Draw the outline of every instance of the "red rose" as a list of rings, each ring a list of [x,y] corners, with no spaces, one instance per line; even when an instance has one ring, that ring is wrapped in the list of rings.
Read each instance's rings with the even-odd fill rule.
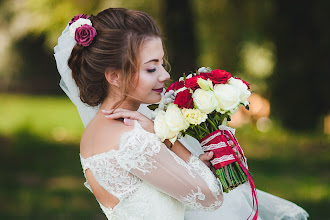
[[[94,38],[97,34],[95,28],[87,24],[85,24],[80,27],[77,28],[75,32],[75,39],[78,44],[84,46],[89,46],[92,42]]]
[[[89,16],[85,14],[79,14],[75,16],[74,16],[69,23],[69,26],[80,18],[89,19]]]
[[[175,91],[183,87],[184,87],[184,82],[182,81],[177,81],[173,83],[172,83],[166,91],[167,92],[171,90],[174,90]]]
[[[185,87],[190,88],[193,90],[197,90],[195,89],[199,88],[199,86],[197,82],[197,81],[199,78],[206,79],[206,77],[202,75],[198,75],[196,76],[195,76],[191,78],[185,80]]]
[[[242,78],[237,77],[233,77],[236,79],[238,79],[242,81],[248,88],[249,90],[250,88],[250,84],[246,82],[247,81],[240,79]]]
[[[179,108],[183,108],[192,109],[194,107],[193,102],[192,94],[189,91],[189,89],[185,89],[184,91],[179,92],[176,96],[175,101],[174,99],[174,104],[177,104]]]
[[[214,69],[216,70],[211,71],[211,73],[206,73],[206,76],[215,84],[225,84],[230,77],[231,79],[231,75],[228,71],[227,73],[225,70]]]

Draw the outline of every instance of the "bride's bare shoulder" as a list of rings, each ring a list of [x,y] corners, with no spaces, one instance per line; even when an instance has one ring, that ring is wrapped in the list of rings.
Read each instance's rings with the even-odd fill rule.
[[[125,125],[122,121],[118,120],[108,120],[102,115],[95,117],[88,125],[85,130],[82,136],[80,144],[80,154],[85,158],[98,154],[112,150],[117,150],[120,142],[120,137],[122,133],[132,130],[134,126],[129,126]]]

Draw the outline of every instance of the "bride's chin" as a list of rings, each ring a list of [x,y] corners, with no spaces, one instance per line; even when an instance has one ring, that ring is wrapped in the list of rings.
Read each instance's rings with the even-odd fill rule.
[[[156,103],[160,102],[162,97],[160,93],[159,96],[156,101],[157,102],[153,102]]]
[[[149,100],[143,103],[148,104],[155,104],[161,101],[161,95],[159,95],[159,96]]]

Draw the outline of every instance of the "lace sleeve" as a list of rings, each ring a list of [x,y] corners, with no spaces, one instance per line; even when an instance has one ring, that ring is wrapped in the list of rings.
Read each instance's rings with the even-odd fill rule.
[[[121,137],[121,142],[120,147],[121,154],[118,155],[117,160],[121,167],[136,176],[145,181],[167,194],[180,201],[190,208],[207,211],[213,210],[221,206],[223,197],[220,184],[207,166],[195,156],[191,156],[187,163],[180,158],[166,147],[155,134],[150,133],[140,128],[126,134]]]

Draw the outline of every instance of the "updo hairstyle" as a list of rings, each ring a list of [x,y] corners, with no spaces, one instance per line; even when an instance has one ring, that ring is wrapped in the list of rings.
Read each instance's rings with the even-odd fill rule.
[[[120,8],[109,8],[99,13],[95,16],[90,17],[93,26],[96,30],[97,34],[92,43],[87,47],[76,44],[73,49],[67,65],[71,68],[73,77],[80,91],[80,97],[81,101],[91,106],[96,106],[103,102],[108,95],[109,85],[105,77],[105,71],[120,71],[121,74],[120,89],[123,96],[119,104],[124,101],[132,83],[135,75],[139,70],[139,55],[141,47],[146,39],[156,37],[161,37],[160,31],[156,23],[152,17],[144,12]]]

